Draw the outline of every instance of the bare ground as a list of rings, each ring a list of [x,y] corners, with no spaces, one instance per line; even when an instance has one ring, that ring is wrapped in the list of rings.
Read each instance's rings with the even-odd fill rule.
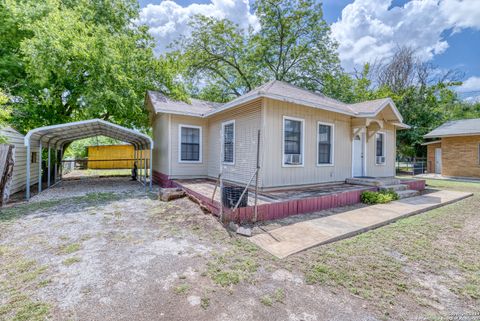
[[[409,320],[419,317],[431,319],[456,313],[472,315],[479,313],[480,285],[479,264],[480,238],[479,195],[456,204],[405,220],[354,238],[304,252],[284,260],[277,260],[253,245],[246,239],[231,235],[212,216],[203,214],[197,205],[186,199],[165,203],[157,201],[154,194],[146,195],[138,184],[126,182],[124,178],[106,178],[94,181],[83,180],[64,184],[48,191],[34,202],[5,209],[0,215],[0,320],[299,320]],[[101,187],[112,192],[117,185],[117,192],[100,193]]]

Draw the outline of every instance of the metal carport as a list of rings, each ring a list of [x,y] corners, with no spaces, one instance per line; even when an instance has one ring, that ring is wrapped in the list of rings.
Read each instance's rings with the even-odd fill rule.
[[[26,198],[30,199],[30,185],[31,145],[38,146],[39,168],[38,191],[40,193],[42,189],[41,171],[42,163],[42,153],[43,147],[48,148],[48,158],[47,163],[48,171],[47,186],[50,187],[51,159],[51,150],[60,151],[61,159],[63,156],[64,146],[76,140],[102,135],[125,142],[132,144],[135,150],[135,159],[139,150],[143,150],[150,149],[150,179],[149,186],[151,191],[152,187],[152,166],[153,140],[148,136],[137,131],[130,129],[99,119],[88,120],[61,124],[36,128],[28,132],[25,138],[25,145],[27,148],[27,155],[26,172],[27,176],[26,189]],[[145,167],[144,184],[146,190],[147,182],[147,163],[144,159]]]

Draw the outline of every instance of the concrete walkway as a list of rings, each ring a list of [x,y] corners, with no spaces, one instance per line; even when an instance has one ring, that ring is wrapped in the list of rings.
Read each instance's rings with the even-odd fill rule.
[[[404,199],[386,204],[380,204],[357,209],[334,215],[302,222],[278,228],[267,233],[256,235],[250,238],[251,241],[278,258],[283,258],[315,246],[336,241],[342,239],[382,226],[404,217],[416,214],[451,203],[455,202],[473,195],[472,193],[449,191],[438,191],[428,194]]]

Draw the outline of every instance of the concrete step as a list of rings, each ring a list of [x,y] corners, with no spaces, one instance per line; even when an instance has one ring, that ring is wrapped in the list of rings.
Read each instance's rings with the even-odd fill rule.
[[[348,184],[360,185],[371,186],[377,186],[375,187],[394,185],[398,185],[400,184],[400,180],[392,177],[372,178],[368,177],[356,177],[354,178],[349,178],[344,181]]]
[[[416,190],[404,190],[402,191],[397,191],[397,193],[399,197],[399,199],[402,199],[410,197],[417,196],[421,193],[420,192]]]
[[[398,191],[403,191],[408,189],[408,186],[404,184],[398,184],[394,185],[380,186],[379,189],[382,190]]]

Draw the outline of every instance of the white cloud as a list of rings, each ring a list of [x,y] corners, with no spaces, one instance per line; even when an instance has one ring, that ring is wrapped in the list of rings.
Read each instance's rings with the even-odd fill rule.
[[[402,6],[392,7],[392,0],[356,0],[344,8],[340,19],[332,25],[332,33],[339,43],[339,52],[342,63],[347,69],[351,69],[355,66],[391,56],[396,47],[406,45],[416,49],[420,58],[426,61],[443,52],[448,48],[448,42],[443,36],[444,32],[451,29],[458,31],[464,28],[480,28],[480,6],[477,0],[413,0]]]
[[[468,80],[463,81],[463,84],[456,90],[459,92],[480,92],[480,77],[473,76],[467,79]]]
[[[250,7],[249,0],[211,0],[211,3],[205,4],[198,4],[194,3],[184,7],[170,0],[166,0],[157,5],[150,4],[141,10],[140,15],[139,22],[148,25],[150,29],[150,33],[154,36],[157,42],[156,51],[158,53],[164,52],[167,46],[180,35],[188,33],[188,20],[194,15],[199,14],[219,18],[227,18],[240,25],[241,27],[246,28],[250,25],[256,26],[257,22],[257,18],[250,12]]]

